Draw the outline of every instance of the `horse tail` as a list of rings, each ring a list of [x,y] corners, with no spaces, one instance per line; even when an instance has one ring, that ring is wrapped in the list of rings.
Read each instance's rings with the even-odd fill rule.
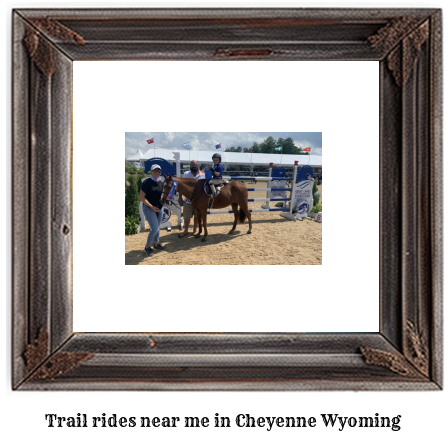
[[[245,219],[246,219],[246,215],[242,208],[240,206],[239,213],[239,221],[240,223],[244,223]]]

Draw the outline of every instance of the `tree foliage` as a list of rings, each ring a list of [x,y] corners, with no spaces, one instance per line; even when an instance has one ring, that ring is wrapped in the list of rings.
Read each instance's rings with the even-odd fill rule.
[[[140,220],[136,218],[132,217],[125,217],[125,234],[128,235],[136,234],[140,223]]]
[[[125,196],[125,217],[135,218],[139,218],[139,198],[138,177],[131,175],[126,177]]]
[[[277,144],[283,146],[283,151],[282,149],[283,154],[309,155],[307,154],[310,154],[308,152],[304,152],[302,148],[295,145],[293,140],[289,137],[285,139],[280,138],[278,139]]]
[[[228,148],[223,151],[225,152],[243,152],[243,148],[240,146],[236,147],[238,148],[232,147]]]
[[[309,152],[304,152],[302,148],[298,147],[294,144],[294,140],[290,137],[286,138],[287,139],[280,138],[276,141],[271,135],[259,144],[256,142],[254,142],[251,148],[244,147],[238,146],[237,148],[233,147],[226,148],[223,152],[234,152],[257,153],[282,154],[305,155],[309,155]],[[276,151],[275,148],[282,145],[282,150]]]
[[[125,162],[125,172],[130,174],[134,174],[137,173],[137,168],[135,164],[127,162]]]

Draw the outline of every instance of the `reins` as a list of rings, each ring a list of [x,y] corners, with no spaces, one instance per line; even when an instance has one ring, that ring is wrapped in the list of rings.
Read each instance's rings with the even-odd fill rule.
[[[198,182],[201,180],[196,180],[195,183],[192,196],[191,197],[189,200],[191,201],[189,202],[192,202],[194,198],[196,193],[196,189],[198,185]],[[180,181],[180,178],[179,179]]]
[[[196,180],[192,196],[190,200],[190,202],[192,202],[195,196],[196,192],[196,190],[198,183],[199,180]]]

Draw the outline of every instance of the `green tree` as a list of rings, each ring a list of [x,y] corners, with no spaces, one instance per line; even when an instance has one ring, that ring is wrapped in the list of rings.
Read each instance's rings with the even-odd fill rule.
[[[138,181],[139,177],[131,175],[126,178],[125,199],[125,217],[134,218],[136,219],[139,218],[139,196]]]
[[[260,152],[263,153],[275,153],[276,142],[272,136],[269,136],[268,138],[263,141],[260,145]]]
[[[272,136],[270,136],[259,144],[256,142],[254,142],[251,148],[249,148],[238,146],[237,148],[233,147],[228,148],[223,151],[226,152],[242,152],[249,153],[247,152],[256,153],[284,154],[303,155],[309,155],[309,152],[304,152],[302,148],[295,145],[294,141],[291,137],[285,138],[287,139],[280,138],[276,141]],[[282,146],[282,151],[275,151],[275,147]]]
[[[134,164],[125,162],[125,172],[131,174],[135,174],[137,172],[137,168]]]
[[[243,148],[240,146],[239,146],[236,148],[232,146],[233,147],[227,148],[223,151],[226,152],[239,152],[237,153],[243,152]]]
[[[302,150],[302,149],[296,146],[295,145],[293,139],[290,137],[286,138],[287,139],[280,138],[276,141],[278,145],[283,147],[282,149],[282,153],[285,154],[300,154]]]
[[[283,147],[282,153],[285,154],[305,155],[309,155],[309,153],[303,151],[302,147],[299,147],[295,145],[293,139],[289,137],[287,139],[279,138],[277,142],[278,145],[282,145]]]
[[[254,143],[252,147],[252,153],[261,153],[261,148],[259,144],[255,142]]]
[[[317,181],[318,183],[317,179],[315,179],[313,185],[312,192],[314,205],[315,205],[319,204],[320,198],[320,194],[318,195],[315,194],[318,192]]]
[[[135,218],[129,217],[125,217],[125,234],[129,235],[136,234],[140,223],[140,220]]]

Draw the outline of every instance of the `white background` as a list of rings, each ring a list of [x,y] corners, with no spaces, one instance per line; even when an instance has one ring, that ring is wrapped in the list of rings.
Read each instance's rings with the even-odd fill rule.
[[[378,206],[379,202],[379,66],[378,62],[230,62],[78,62],[74,62],[74,225],[74,331],[275,332],[349,332],[378,332],[379,236]],[[323,132],[323,165],[325,169],[325,220],[323,226],[323,266],[296,266],[294,253],[284,255],[292,266],[125,266],[123,251],[123,177],[124,133],[129,131],[175,132],[198,131],[221,132],[283,132],[288,131]],[[103,184],[85,173],[97,159],[102,163],[100,174],[108,175]],[[192,252],[201,242],[192,240]],[[257,229],[255,225],[252,236],[256,239]],[[162,230],[161,243],[167,231]],[[232,221],[228,214],[223,220]]]
[[[11,326],[10,269],[11,239],[10,215],[11,195],[10,170],[11,152],[10,147],[4,148],[6,215],[5,220],[5,261],[2,265],[2,278],[6,278],[4,325],[4,341],[2,351],[3,398],[1,424],[2,435],[7,436],[62,437],[77,436],[81,433],[86,437],[124,436],[123,431],[108,429],[85,429],[81,432],[75,429],[47,429],[43,418],[46,413],[56,413],[67,416],[86,412],[89,416],[115,413],[120,416],[186,416],[190,415],[214,417],[215,412],[232,417],[240,413],[249,413],[255,416],[271,415],[318,416],[322,413],[337,413],[348,416],[373,415],[377,412],[381,415],[402,415],[402,430],[394,434],[403,437],[442,437],[447,435],[446,410],[448,399],[446,391],[433,392],[389,393],[380,392],[288,393],[220,393],[212,392],[184,393],[106,392],[81,393],[73,392],[44,393],[11,392],[10,387],[10,350]],[[26,2],[6,2],[5,27],[6,56],[5,69],[6,95],[4,99],[6,115],[2,122],[10,146],[10,95],[10,11],[12,7],[90,6],[115,6],[110,3],[93,3],[85,4]],[[257,436],[267,431],[239,429],[173,430],[155,429],[147,430],[136,428],[125,432],[127,436],[199,436]],[[310,429],[281,429],[269,432],[272,436],[295,436],[312,437],[341,436],[371,437],[395,435],[388,429],[355,429],[342,432],[320,428]],[[442,2],[342,3],[338,2],[314,3],[244,3],[245,6],[335,6],[404,7],[415,6],[426,7],[431,6],[442,7]],[[139,6],[132,3],[119,5],[124,7]]]

